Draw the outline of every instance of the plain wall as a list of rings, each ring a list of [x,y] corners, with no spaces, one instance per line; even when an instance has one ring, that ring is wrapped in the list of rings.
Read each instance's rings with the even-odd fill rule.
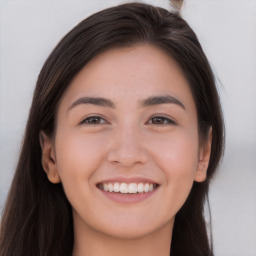
[[[196,32],[216,75],[223,108],[226,126],[226,150],[223,162],[210,188],[210,201],[212,213],[213,233],[215,252],[217,256],[256,256],[256,110],[256,0],[186,0],[181,14],[189,23]],[[91,13],[112,5],[130,1],[70,0],[59,1],[42,0],[32,1],[20,0],[1,0],[0,5],[0,209],[2,209],[11,183],[18,156],[34,88],[38,74],[45,60],[58,41],[75,25]],[[168,0],[149,0],[144,2],[169,8]]]

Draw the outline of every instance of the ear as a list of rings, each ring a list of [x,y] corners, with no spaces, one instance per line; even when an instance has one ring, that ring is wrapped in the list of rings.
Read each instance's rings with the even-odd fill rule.
[[[200,182],[206,181],[205,180],[207,176],[207,171],[211,154],[212,136],[212,128],[210,128],[206,140],[201,143],[199,151],[199,157],[197,169],[195,176],[195,181]]]
[[[42,165],[44,170],[47,175],[48,179],[51,183],[60,183],[60,177],[57,170],[56,162],[56,158],[54,150],[54,147],[52,139],[47,136],[43,131],[40,131],[40,135],[39,136],[42,153],[41,159]]]

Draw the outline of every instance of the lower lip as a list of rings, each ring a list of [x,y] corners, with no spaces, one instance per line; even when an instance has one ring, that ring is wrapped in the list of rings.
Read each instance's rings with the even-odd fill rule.
[[[128,204],[131,203],[137,203],[145,200],[150,197],[155,193],[158,188],[153,189],[155,190],[145,193],[138,193],[132,194],[128,193],[126,194],[122,193],[108,192],[100,189],[103,194],[110,199],[118,203]]]

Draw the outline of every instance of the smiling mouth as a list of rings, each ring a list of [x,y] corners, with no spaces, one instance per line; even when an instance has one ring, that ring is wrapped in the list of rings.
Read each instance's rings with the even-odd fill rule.
[[[155,183],[141,183],[143,182],[137,183],[126,183],[122,182],[122,183],[117,182],[113,183],[109,182],[111,183],[101,183],[97,184],[97,187],[102,190],[106,192],[124,194],[138,194],[151,192],[156,189],[159,185]]]

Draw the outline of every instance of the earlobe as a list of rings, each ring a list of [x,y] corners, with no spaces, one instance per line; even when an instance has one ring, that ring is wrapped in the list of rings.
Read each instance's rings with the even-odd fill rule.
[[[212,129],[211,127],[208,133],[207,139],[202,143],[199,154],[199,157],[197,169],[195,176],[195,181],[200,182],[202,182],[206,180],[207,175],[207,171],[211,154],[212,136]]]
[[[42,166],[44,170],[47,175],[48,179],[51,183],[60,183],[60,177],[58,173],[56,164],[56,160],[53,143],[51,138],[50,138],[42,131],[41,130],[39,136],[42,153],[41,160]]]

